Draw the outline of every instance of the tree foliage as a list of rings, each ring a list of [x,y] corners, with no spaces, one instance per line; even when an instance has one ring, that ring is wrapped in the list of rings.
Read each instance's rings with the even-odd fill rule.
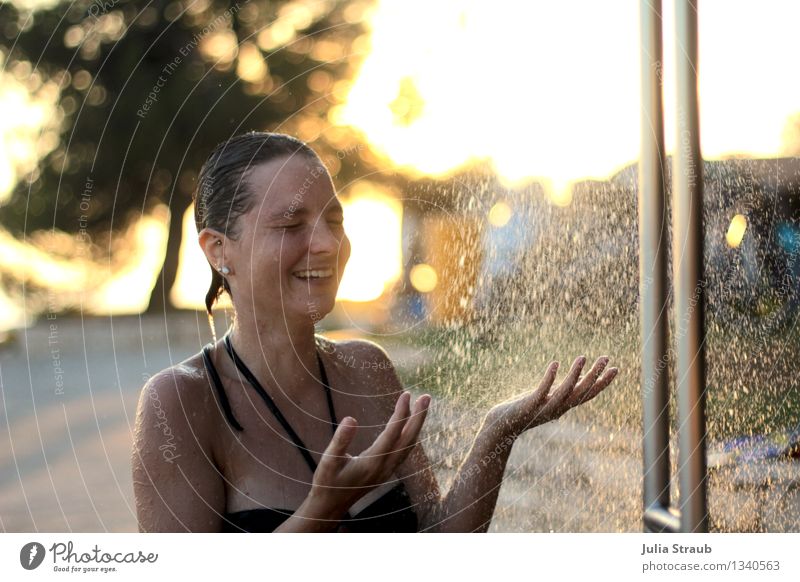
[[[100,1],[77,0],[30,12],[14,4],[0,4],[0,46],[8,69],[21,62],[30,62],[32,72],[60,83],[61,142],[42,162],[30,180],[22,180],[0,213],[4,226],[17,233],[53,228],[74,233],[83,228],[93,238],[111,236],[156,205],[167,204],[171,211],[170,240],[160,289],[154,289],[152,306],[161,306],[164,290],[170,288],[177,270],[181,217],[189,204],[199,169],[212,147],[232,135],[253,129],[290,132],[308,141],[324,156],[352,147],[352,135],[326,121],[329,109],[344,99],[348,81],[358,63],[358,45],[364,40],[360,14],[367,5],[326,1],[263,2],[204,0]],[[350,156],[347,164],[334,164],[333,172],[358,172],[359,156]]]

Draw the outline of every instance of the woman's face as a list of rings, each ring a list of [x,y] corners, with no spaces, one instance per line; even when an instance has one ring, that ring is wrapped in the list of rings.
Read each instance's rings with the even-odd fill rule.
[[[228,240],[227,259],[235,271],[230,281],[236,307],[258,315],[267,314],[289,320],[308,319],[317,322],[333,309],[339,284],[350,255],[350,243],[343,229],[343,209],[335,193],[329,174],[319,161],[296,155],[276,159],[253,168],[247,177],[247,186],[254,199],[253,209],[239,218],[237,241]]]

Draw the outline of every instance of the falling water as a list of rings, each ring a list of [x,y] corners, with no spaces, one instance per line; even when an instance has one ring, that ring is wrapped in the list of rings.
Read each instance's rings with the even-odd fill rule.
[[[405,199],[407,267],[426,264],[438,275],[435,289],[419,294],[408,280],[398,303],[395,327],[377,341],[408,342],[413,347],[397,366],[408,388],[433,393],[437,399],[426,430],[426,448],[444,485],[452,481],[486,411],[497,402],[536,388],[548,361],[560,360],[562,378],[575,357],[585,354],[590,361],[608,354],[621,372],[610,388],[593,401],[525,434],[514,446],[492,526],[493,531],[641,531],[642,427],[638,302],[638,250],[635,167],[627,168],[608,180],[575,184],[569,207],[552,206],[541,186],[507,189],[491,178],[471,176],[436,185],[421,185]],[[734,160],[706,163],[705,182],[708,426],[711,528],[724,531],[797,531],[799,514],[797,444],[800,407],[792,366],[799,345],[796,339],[800,237],[800,171],[796,160]],[[671,322],[670,338],[682,333],[680,323]],[[664,374],[674,370],[674,360],[663,364]]]

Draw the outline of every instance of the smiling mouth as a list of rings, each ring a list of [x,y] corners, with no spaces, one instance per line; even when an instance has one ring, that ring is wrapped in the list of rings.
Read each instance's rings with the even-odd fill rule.
[[[293,273],[294,276],[304,281],[320,279],[328,279],[333,277],[334,273],[333,269],[327,268],[329,269],[322,269],[306,270],[300,271]]]

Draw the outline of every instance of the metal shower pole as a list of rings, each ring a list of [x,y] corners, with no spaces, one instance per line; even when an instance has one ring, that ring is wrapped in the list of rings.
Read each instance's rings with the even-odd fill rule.
[[[667,323],[667,259],[664,134],[662,90],[663,82],[661,0],[642,0],[640,6],[641,54],[641,153],[639,167],[639,195],[640,276],[644,442],[644,526],[647,531],[707,531],[705,419],[704,312],[702,217],[702,162],[699,145],[699,121],[697,95],[697,11],[687,0],[676,0],[676,13],[678,121],[676,146],[679,150],[675,157],[673,172],[673,260],[676,320],[679,457],[680,509],[670,508],[669,403],[669,365]]]
[[[676,382],[677,386],[679,428],[678,467],[680,498],[681,532],[708,532],[705,400],[705,338],[704,315],[705,284],[703,269],[703,164],[700,149],[697,79],[698,34],[696,5],[688,0],[676,0],[677,132],[675,163],[672,175],[674,199],[673,214],[673,271],[674,277],[677,354]]]
[[[668,511],[670,496],[669,414],[669,382],[667,317],[667,233],[664,176],[665,165],[662,90],[663,80],[661,0],[642,0],[640,10],[641,50],[641,149],[638,190],[640,279],[640,327],[642,342],[642,377],[644,436],[643,449],[644,471],[644,515],[646,528],[655,531],[671,530],[677,527],[678,518]]]

